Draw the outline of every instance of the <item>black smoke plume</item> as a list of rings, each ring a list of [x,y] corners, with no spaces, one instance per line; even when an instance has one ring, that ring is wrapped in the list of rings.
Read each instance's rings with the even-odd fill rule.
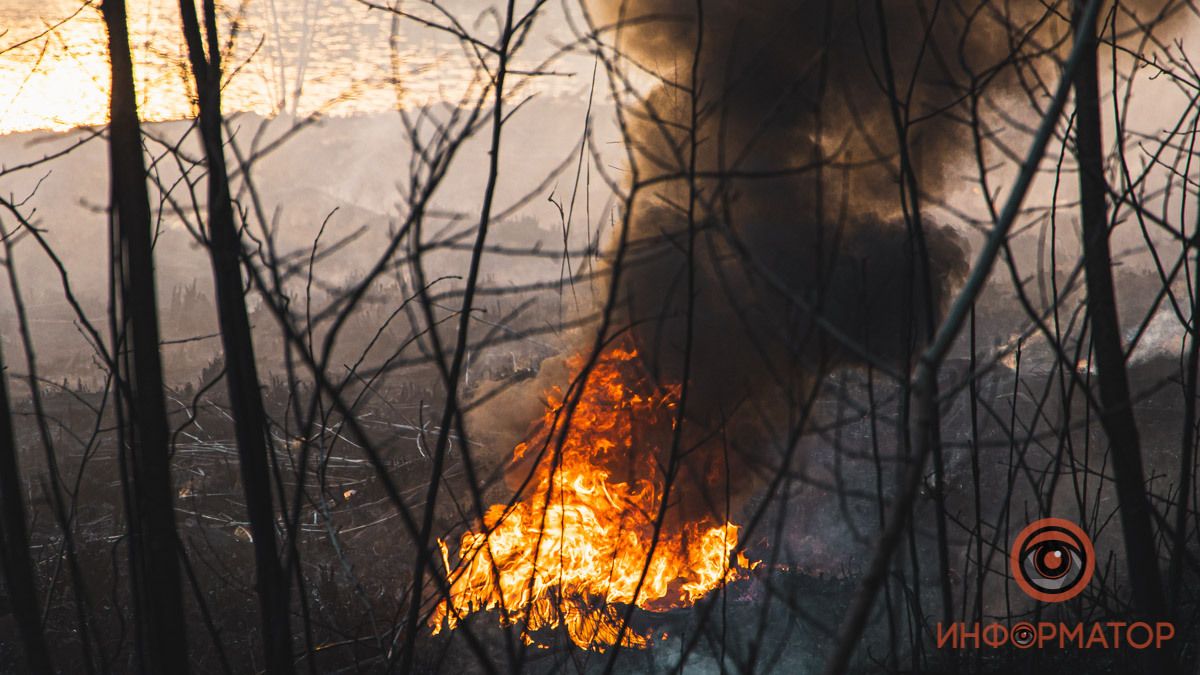
[[[599,25],[621,25],[615,46],[635,67],[662,79],[630,112],[627,125],[636,181],[645,185],[632,212],[628,267],[619,285],[621,315],[647,367],[662,381],[681,382],[687,341],[690,268],[692,348],[687,411],[698,436],[687,443],[683,473],[703,484],[716,474],[746,474],[756,464],[770,473],[772,450],[822,376],[834,369],[873,364],[906,373],[968,269],[968,245],[953,226],[933,222],[930,206],[951,196],[955,176],[969,175],[974,152],[968,110],[974,95],[996,102],[1020,95],[1017,65],[1055,77],[1050,65],[1070,47],[1068,2],[947,2],[943,0],[596,0],[591,6]],[[901,194],[902,164],[910,165],[919,200]],[[753,460],[735,472],[711,470],[727,456]],[[898,142],[898,125],[907,133],[906,155]]]

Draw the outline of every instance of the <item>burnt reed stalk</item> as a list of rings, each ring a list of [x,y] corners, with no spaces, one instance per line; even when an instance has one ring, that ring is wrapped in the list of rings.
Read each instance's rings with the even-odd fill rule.
[[[289,613],[289,589],[276,546],[275,521],[269,470],[267,423],[255,361],[255,353],[245,301],[245,288],[242,277],[240,237],[235,223],[224,151],[221,104],[221,53],[214,0],[203,0],[206,37],[202,37],[194,0],[180,0],[182,25],[197,93],[200,128],[207,162],[208,206],[208,248],[212,265],[220,330],[225,362],[225,375],[233,416],[244,492],[253,539],[256,568],[256,588],[259,598],[267,673],[293,673]]]
[[[131,574],[135,595],[138,652],[143,672],[182,674],[188,672],[189,664],[178,556],[179,543],[175,522],[169,452],[169,433],[166,415],[152,252],[152,222],[130,52],[124,0],[105,0],[102,7],[107,30],[112,76],[110,122],[111,225],[113,237],[116,283],[118,287],[118,322],[126,347],[120,379],[128,426],[126,434],[129,474],[122,474],[130,493]]]

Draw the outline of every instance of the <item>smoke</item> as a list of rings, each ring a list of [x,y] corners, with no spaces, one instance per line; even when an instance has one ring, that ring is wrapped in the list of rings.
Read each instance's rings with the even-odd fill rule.
[[[808,393],[832,369],[874,364],[904,373],[968,270],[968,246],[952,225],[935,223],[929,206],[951,196],[956,176],[969,175],[974,149],[968,114],[973,92],[994,103],[1019,93],[1013,54],[1062,53],[1069,47],[1068,3],[1048,7],[1034,0],[1005,3],[951,3],[934,0],[882,0],[878,2],[770,0],[593,0],[597,23],[622,26],[615,43],[625,58],[663,79],[627,117],[635,177],[652,185],[636,201],[631,217],[630,261],[618,288],[622,318],[650,371],[663,382],[680,382],[684,375],[691,322],[688,412],[696,438],[689,439],[683,473],[705,486],[724,457],[738,458],[735,492],[745,492],[755,467],[771,474],[783,428],[794,423]],[[896,115],[908,120],[908,159],[921,193],[920,225],[902,205]],[[1128,11],[1159,9],[1160,1],[1124,5]]]

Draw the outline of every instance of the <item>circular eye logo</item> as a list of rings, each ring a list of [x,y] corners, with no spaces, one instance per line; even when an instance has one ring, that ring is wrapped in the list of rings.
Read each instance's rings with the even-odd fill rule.
[[[1010,634],[1012,643],[1018,647],[1024,649],[1033,645],[1036,635],[1034,626],[1027,622],[1021,622],[1012,627]]]
[[[1080,594],[1094,574],[1095,556],[1092,542],[1079,526],[1069,521],[1057,518],[1045,518],[1030,523],[1017,535],[1010,552],[1010,565],[1013,576],[1022,590],[1028,595],[1043,602],[1060,602],[1068,600]]]

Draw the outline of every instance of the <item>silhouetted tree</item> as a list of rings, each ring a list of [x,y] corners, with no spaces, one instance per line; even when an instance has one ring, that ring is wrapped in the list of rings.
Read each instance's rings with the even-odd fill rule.
[[[1159,621],[1166,619],[1166,609],[1142,462],[1140,443],[1126,368],[1113,285],[1101,128],[1098,62],[1098,43],[1095,20],[1085,23],[1085,3],[1077,0],[1072,5],[1072,21],[1078,39],[1084,42],[1083,58],[1074,74],[1076,129],[1076,149],[1079,165],[1083,253],[1090,323],[1099,383],[1101,423],[1109,440],[1134,605],[1143,619]],[[1167,659],[1158,659],[1158,650],[1149,650],[1146,657],[1156,661],[1155,672],[1169,673]]]
[[[179,564],[179,544],[176,529],[162,370],[152,247],[152,223],[127,28],[124,0],[106,0],[103,4],[112,74],[109,142],[113,276],[118,288],[117,324],[120,332],[113,337],[121,367],[120,384],[127,424],[124,433],[130,500],[131,569],[138,619],[138,648],[144,672],[183,674],[189,670]]]
[[[193,0],[180,0],[181,15],[199,106],[199,126],[207,159],[208,213],[207,242],[212,264],[227,383],[240,459],[241,475],[255,551],[257,591],[259,595],[267,671],[271,673],[292,672],[288,579],[282,568],[276,546],[275,521],[269,471],[267,422],[263,405],[241,271],[241,240],[234,219],[222,134],[221,89],[221,53],[214,0],[204,0],[203,4],[207,42],[207,53]]]

